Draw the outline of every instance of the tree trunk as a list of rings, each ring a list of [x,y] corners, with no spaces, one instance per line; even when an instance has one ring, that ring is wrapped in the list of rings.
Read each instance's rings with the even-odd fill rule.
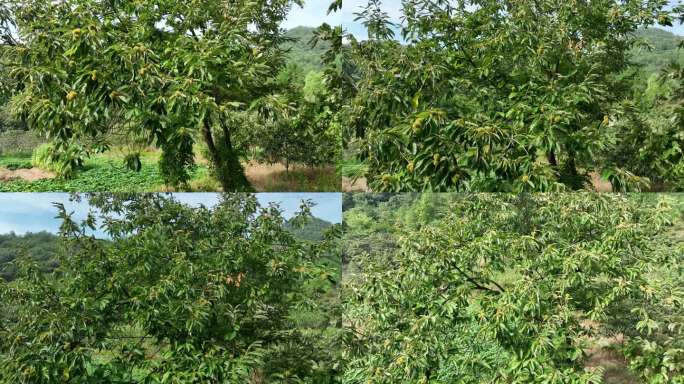
[[[556,156],[554,151],[552,149],[547,155],[548,160],[551,166],[553,167],[557,167],[557,161]]]
[[[224,121],[221,121],[220,123],[223,131],[225,144],[227,148],[231,151],[233,151],[232,142],[230,132],[227,126]]]
[[[217,147],[211,129],[211,122],[209,118],[205,118],[202,133],[210,155],[212,163],[212,170],[215,176],[221,184],[223,191],[227,192],[242,191],[250,189],[250,186],[238,157],[232,146],[229,131],[223,122],[221,122],[224,135],[224,142],[221,147]]]
[[[202,132],[209,151],[211,157],[212,157],[211,161],[217,161],[218,157],[216,148],[211,131],[211,124],[209,120],[205,118],[203,127]]]
[[[565,167],[565,172],[567,175],[568,183],[573,189],[578,190],[583,188],[585,180],[579,173],[577,170],[577,168],[574,151],[569,151],[569,157],[567,163]]]

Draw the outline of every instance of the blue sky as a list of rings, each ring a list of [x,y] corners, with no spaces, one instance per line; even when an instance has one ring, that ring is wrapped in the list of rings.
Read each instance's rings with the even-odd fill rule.
[[[364,26],[357,22],[353,21],[355,17],[353,14],[358,11],[367,4],[367,0],[343,0],[343,8],[341,12],[339,12],[342,23],[345,29],[359,39],[364,39],[367,37]],[[399,23],[401,14],[401,0],[383,0],[384,9],[395,23]],[[672,32],[676,34],[684,36],[684,26],[680,25],[676,25],[673,27],[659,27]],[[675,0],[672,0],[668,3],[673,6],[679,2]],[[321,1],[325,2],[328,0],[323,0]],[[315,2],[322,0],[312,1]]]
[[[323,22],[333,25],[341,25],[345,19],[340,12],[332,13],[330,15],[326,15],[328,9],[333,0],[306,0],[303,8],[296,6],[294,6],[286,20],[282,25],[284,28],[289,29],[299,26],[319,27]],[[346,2],[351,0],[342,0]]]
[[[52,206],[52,202],[62,202],[69,212],[74,212],[74,218],[84,218],[89,210],[87,202],[75,203],[69,201],[69,195],[65,193],[0,193],[0,233],[6,233],[13,231],[18,234],[43,231],[57,232],[60,222],[56,217],[56,209]],[[266,205],[270,202],[277,202],[283,211],[286,218],[291,217],[298,210],[302,199],[312,199],[316,205],[312,210],[313,215],[327,221],[337,223],[341,222],[341,193],[258,193],[256,195],[261,205]],[[174,197],[180,201],[195,206],[201,204],[212,207],[218,200],[218,195],[211,193],[174,193]],[[95,234],[102,236],[101,232]]]

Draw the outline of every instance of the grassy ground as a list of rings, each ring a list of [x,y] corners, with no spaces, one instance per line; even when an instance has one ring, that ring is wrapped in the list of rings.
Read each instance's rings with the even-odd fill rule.
[[[86,161],[84,169],[79,172],[75,178],[67,180],[62,180],[51,178],[47,178],[31,181],[22,179],[18,179],[0,182],[0,191],[7,192],[46,192],[50,191],[83,192],[114,191],[125,191],[138,192],[163,190],[164,184],[153,156],[145,155],[142,159],[142,168],[140,172],[135,172],[127,169],[121,161],[107,156],[96,156]],[[0,166],[6,164],[7,158],[2,158],[0,162]],[[13,157],[11,160],[16,162],[22,158]],[[203,168],[198,168],[195,173],[201,173]],[[23,159],[30,162],[30,156]]]
[[[142,154],[142,168],[140,172],[129,171],[123,164],[122,153],[112,152],[95,156],[87,160],[84,168],[72,180],[57,180],[52,174],[35,168],[31,169],[31,155],[0,155],[0,192],[37,192],[60,191],[96,192],[101,191],[153,192],[172,190],[164,184],[157,165],[159,152],[149,151]],[[272,191],[323,192],[339,191],[341,183],[332,166],[314,168],[299,166],[294,166],[287,172],[281,164],[268,165],[252,162],[244,164],[247,176],[255,190],[259,192],[268,192]],[[190,191],[220,191],[220,184],[210,175],[206,162],[198,161],[198,165],[193,172],[190,187]]]

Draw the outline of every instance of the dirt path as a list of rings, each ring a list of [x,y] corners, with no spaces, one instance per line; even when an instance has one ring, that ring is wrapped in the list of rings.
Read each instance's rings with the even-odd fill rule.
[[[342,177],[342,192],[371,192],[367,185],[366,178],[360,178],[353,182],[351,178],[346,177]]]
[[[612,192],[612,185],[607,181],[602,179],[599,174],[594,172],[595,173],[591,173],[591,184],[595,191],[598,192]]]
[[[633,373],[629,371],[628,363],[614,351],[607,349],[598,347],[590,350],[588,352],[589,357],[586,364],[586,368],[592,368],[601,367],[603,370],[603,379],[605,384],[639,384],[640,382]]]
[[[38,180],[43,179],[50,179],[55,177],[54,173],[43,170],[39,168],[34,168],[28,169],[21,169],[11,170],[4,168],[0,168],[0,181],[8,181],[17,179],[21,179],[29,182]]]

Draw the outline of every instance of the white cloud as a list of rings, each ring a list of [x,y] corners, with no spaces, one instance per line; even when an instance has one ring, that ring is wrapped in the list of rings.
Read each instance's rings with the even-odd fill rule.
[[[282,25],[283,28],[290,29],[299,26],[317,27],[323,23],[327,23],[331,25],[339,25],[343,23],[343,15],[339,12],[332,13],[328,16],[327,11],[332,1],[333,0],[309,0],[305,2],[304,7],[294,6],[287,18]]]

